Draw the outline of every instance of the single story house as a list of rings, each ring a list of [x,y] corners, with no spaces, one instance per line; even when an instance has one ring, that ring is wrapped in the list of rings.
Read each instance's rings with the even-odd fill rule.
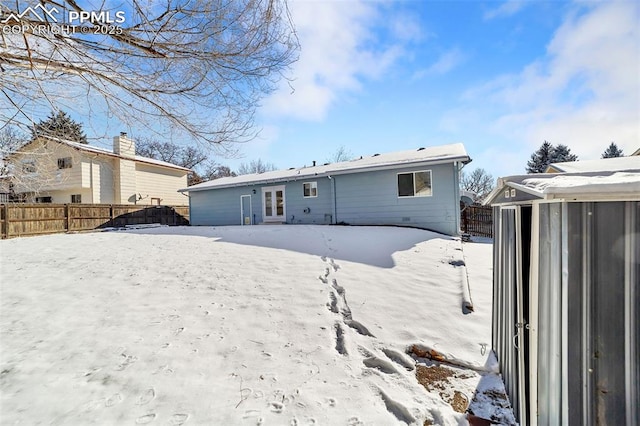
[[[189,194],[190,218],[191,225],[248,225],[266,223],[308,224],[395,225],[420,227],[451,235],[459,234],[460,200],[459,180],[461,168],[471,160],[460,143],[385,154],[377,154],[348,161],[307,167],[222,178],[181,189]]]
[[[27,144],[7,159],[11,172],[8,176],[14,195],[28,202],[103,204],[185,205],[188,199],[177,191],[187,185],[187,176],[190,170],[170,163],[136,155],[134,140],[127,137],[125,132],[113,138],[113,151],[89,145],[47,136],[41,136]]]
[[[574,425],[640,425],[640,237],[640,169],[636,170],[514,176],[499,179],[497,186],[484,203],[494,206],[493,324],[492,343],[516,417],[521,425],[551,424]],[[606,165],[610,160],[599,160]]]

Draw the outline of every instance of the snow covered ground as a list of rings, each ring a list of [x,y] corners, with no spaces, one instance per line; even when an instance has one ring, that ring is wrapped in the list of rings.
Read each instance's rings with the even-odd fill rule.
[[[502,381],[493,372],[496,364],[491,352],[491,243],[469,243],[422,230],[389,227],[275,226],[243,227],[167,227],[111,232],[22,238],[0,241],[0,421],[4,424],[181,424],[260,425],[467,424],[467,414],[455,412],[451,404],[453,396],[472,402],[470,412],[499,423],[513,423],[512,411],[501,406]],[[440,364],[421,357],[434,355],[460,366],[425,388],[416,380],[416,358],[423,367]],[[475,312],[464,313],[463,298],[467,278]]]

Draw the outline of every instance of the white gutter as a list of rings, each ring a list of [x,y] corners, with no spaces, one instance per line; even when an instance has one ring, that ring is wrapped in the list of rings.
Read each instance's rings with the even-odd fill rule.
[[[432,160],[423,160],[416,162],[404,162],[391,164],[366,166],[358,168],[354,168],[331,170],[325,170],[321,172],[303,174],[260,180],[248,181],[218,185],[214,185],[197,188],[189,187],[178,190],[178,192],[193,192],[209,190],[258,185],[264,185],[302,180],[339,175],[388,170],[396,169],[402,167],[419,167],[435,165],[469,161],[469,156],[461,156],[446,159]]]

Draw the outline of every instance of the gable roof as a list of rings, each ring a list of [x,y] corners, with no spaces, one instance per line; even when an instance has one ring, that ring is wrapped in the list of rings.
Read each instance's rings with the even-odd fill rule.
[[[54,137],[44,135],[35,140],[43,139],[44,139],[68,146],[79,151],[129,160],[133,160],[137,162],[168,168],[180,170],[187,172],[192,171],[190,169],[167,162],[137,155],[132,157],[120,155],[106,149]],[[34,140],[25,145],[26,146],[34,142]]]
[[[376,154],[366,157],[361,157],[353,160],[307,167],[293,168],[282,170],[220,178],[198,184],[179,190],[182,192],[199,191],[257,184],[266,184],[319,177],[324,177],[341,174],[359,173],[408,166],[419,166],[460,161],[466,163],[471,161],[462,143],[453,144],[382,154]]]
[[[640,200],[640,170],[637,171],[576,173],[556,174],[535,174],[511,176],[498,179],[496,187],[483,202],[484,205],[492,204],[511,203],[536,199],[554,199],[577,200],[594,198],[612,200]],[[509,191],[509,197],[504,196]]]
[[[640,157],[636,156],[629,156],[627,157],[620,157],[592,160],[585,160],[569,162],[554,163],[549,165],[545,171],[545,173],[556,173],[560,172],[567,173],[594,172],[619,171],[631,171],[635,170],[640,171]]]

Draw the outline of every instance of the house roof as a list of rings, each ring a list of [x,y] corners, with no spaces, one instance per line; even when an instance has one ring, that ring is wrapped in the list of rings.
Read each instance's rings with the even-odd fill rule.
[[[574,200],[587,199],[620,200],[640,199],[640,170],[638,171],[575,173],[557,174],[534,174],[514,176],[499,178],[495,189],[488,195],[483,204],[497,204],[530,200],[535,199],[555,199]],[[509,197],[504,196],[510,191]]]
[[[180,192],[198,191],[256,184],[265,184],[351,173],[356,173],[393,168],[400,166],[418,166],[442,163],[448,163],[456,161],[467,162],[471,161],[462,143],[451,144],[383,154],[376,154],[347,161],[307,167],[293,168],[282,170],[220,178],[198,184],[180,190]]]
[[[112,151],[105,149],[89,145],[71,141],[49,136],[40,136],[39,138],[53,141],[68,146],[77,150],[101,155],[105,155],[118,158],[133,160],[139,162],[162,167],[186,171],[187,173],[190,169],[170,163],[146,157],[135,155],[137,156],[130,157],[117,154]]]
[[[593,172],[618,171],[640,171],[640,157],[636,156],[629,156],[627,157],[621,157],[591,160],[585,160],[569,162],[554,163],[549,165],[545,171],[547,173],[557,173],[561,172],[568,173]]]

